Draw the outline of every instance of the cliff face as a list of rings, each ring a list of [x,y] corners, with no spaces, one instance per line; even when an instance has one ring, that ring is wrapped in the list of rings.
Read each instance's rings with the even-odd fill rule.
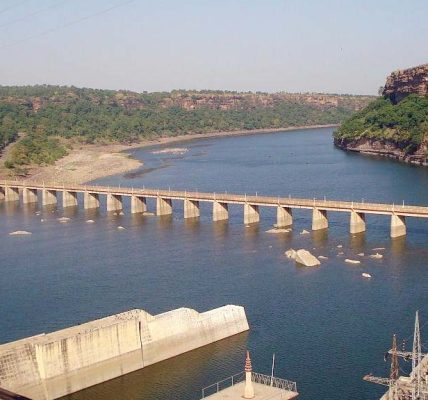
[[[383,93],[384,97],[378,98],[346,120],[334,134],[334,142],[336,146],[344,150],[380,155],[395,158],[401,161],[424,165],[428,165],[428,64],[394,72],[388,76]]]
[[[379,139],[373,138],[347,139],[341,139],[335,138],[334,142],[337,147],[347,151],[370,155],[374,155],[386,157],[407,163],[424,166],[428,166],[427,152],[428,150],[428,143],[424,142],[417,146],[410,153],[407,148],[412,146],[411,142],[405,141],[399,142],[386,138]]]
[[[371,99],[371,96],[354,96],[327,94],[316,94],[278,93],[271,94],[263,93],[219,93],[189,92],[174,93],[162,100],[162,106],[166,108],[173,107],[178,107],[187,110],[192,110],[200,108],[218,109],[223,110],[261,108],[271,108],[283,102],[311,105],[321,109],[342,107],[356,111],[366,106]]]
[[[402,70],[392,72],[387,78],[385,86],[383,91],[383,95],[389,97],[392,103],[396,104],[412,93],[420,95],[424,95],[428,94],[428,64],[424,64],[419,66]]]
[[[284,103],[313,106],[321,110],[336,108],[341,108],[351,111],[356,111],[365,107],[373,98],[372,96],[361,96],[330,94],[306,93],[264,93],[216,91],[177,91],[157,93],[138,93],[127,91],[107,91],[87,89],[65,88],[52,89],[48,88],[42,96],[35,89],[35,93],[22,95],[19,89],[12,94],[6,89],[2,91],[0,86],[0,103],[29,106],[34,113],[48,106],[73,104],[83,98],[90,103],[97,106],[103,105],[111,107],[118,107],[128,110],[146,110],[155,107],[166,109],[175,107],[188,111],[204,108],[214,110],[237,110],[268,109]]]

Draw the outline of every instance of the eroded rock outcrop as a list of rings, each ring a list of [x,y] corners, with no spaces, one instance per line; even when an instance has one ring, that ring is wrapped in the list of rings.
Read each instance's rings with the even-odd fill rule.
[[[387,78],[383,93],[384,96],[388,96],[395,105],[410,94],[424,95],[428,94],[428,64],[424,64],[419,66],[392,72]]]
[[[341,149],[366,154],[379,155],[418,165],[428,166],[428,64],[393,72],[388,76],[383,91],[383,96],[375,100],[362,110],[357,112],[348,119],[344,121],[340,127],[334,134],[334,144]]]

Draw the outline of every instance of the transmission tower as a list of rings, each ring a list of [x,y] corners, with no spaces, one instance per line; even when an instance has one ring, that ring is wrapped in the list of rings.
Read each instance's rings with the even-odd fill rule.
[[[397,351],[397,345],[396,334],[393,335],[391,354],[391,362],[390,375],[390,379],[391,381],[395,381],[398,379],[399,375],[398,376],[399,371],[399,367]]]
[[[391,357],[391,361],[390,374],[389,378],[382,378],[371,375],[366,375],[363,379],[367,381],[387,386],[389,387],[387,398],[393,400],[428,400],[428,371],[424,371],[426,368],[425,359],[428,355],[422,353],[422,349],[420,332],[419,315],[418,311],[416,312],[415,321],[413,343],[413,347],[411,352],[397,349],[397,342],[396,335],[393,335],[392,348],[387,352]],[[402,357],[406,360],[412,359],[412,370],[409,378],[399,376],[399,368],[398,357]]]
[[[419,314],[416,310],[414,333],[413,345],[412,358],[412,368],[411,377],[414,384],[415,389],[414,398],[417,399],[420,397],[421,389],[421,368],[417,368],[421,361],[421,343],[419,321]]]

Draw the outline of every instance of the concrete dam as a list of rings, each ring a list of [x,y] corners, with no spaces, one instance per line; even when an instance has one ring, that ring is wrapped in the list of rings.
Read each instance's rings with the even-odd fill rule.
[[[0,387],[20,394],[35,400],[49,400],[58,398],[131,372],[200,347],[240,333],[249,330],[248,324],[244,308],[240,306],[228,305],[201,313],[192,309],[182,308],[153,316],[143,310],[136,309],[50,333],[45,333],[0,345]]]

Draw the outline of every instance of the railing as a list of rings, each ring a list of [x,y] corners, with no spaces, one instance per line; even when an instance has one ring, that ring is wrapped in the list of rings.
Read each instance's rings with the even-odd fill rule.
[[[208,396],[212,395],[222,390],[232,386],[240,382],[242,382],[245,376],[245,372],[240,372],[225,379],[217,382],[202,389],[202,395],[201,399],[203,399]]]
[[[278,388],[285,391],[297,392],[297,386],[296,382],[290,381],[283,379],[266,375],[260,374],[261,373],[252,372],[252,381],[257,383]]]
[[[23,181],[0,181],[0,187],[43,189],[62,191],[62,190],[80,192],[90,192],[131,196],[163,197],[171,199],[178,199],[182,200],[187,199],[199,201],[237,203],[242,204],[247,203],[264,206],[279,206],[295,208],[318,208],[322,210],[341,211],[354,211],[364,213],[409,215],[410,216],[428,217],[428,207],[401,204],[397,205],[393,204],[371,203],[365,202],[341,201],[322,199],[307,199],[273,196],[265,196],[241,194],[215,193],[210,193],[195,191],[136,188],[111,187],[105,186],[55,183],[39,183],[29,182]]]
[[[276,393],[270,397],[266,398],[266,400],[273,400],[285,398],[286,392],[293,392],[297,393],[297,386],[296,382],[291,381],[258,373],[252,371],[252,382],[260,384],[277,388],[283,392]],[[245,372],[241,372],[225,379],[208,386],[202,389],[202,395],[201,399],[205,398],[219,392],[236,384],[244,381],[245,376]]]

